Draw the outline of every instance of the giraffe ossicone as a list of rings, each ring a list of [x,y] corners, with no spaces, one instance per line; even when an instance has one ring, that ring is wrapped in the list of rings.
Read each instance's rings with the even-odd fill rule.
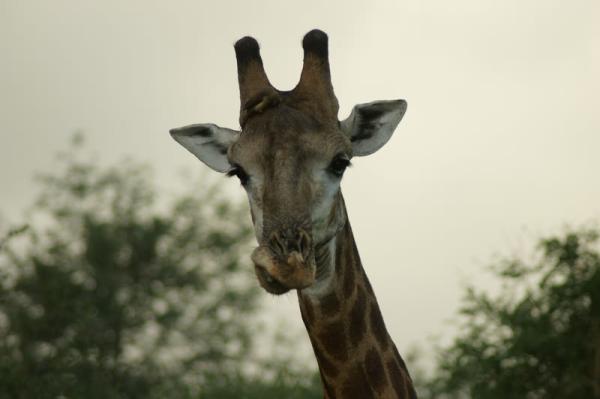
[[[313,29],[303,39],[304,61],[299,83],[292,91],[279,91],[271,85],[264,69],[257,40],[245,36],[235,44],[240,95],[240,130],[226,129],[213,124],[194,124],[171,130],[172,137],[213,170],[238,177],[248,196],[252,220],[258,245],[251,255],[258,281],[265,290],[274,295],[297,289],[302,317],[317,359],[326,398],[416,398],[408,371],[386,329],[373,291],[360,262],[340,187],[341,179],[353,156],[371,155],[388,141],[406,111],[405,100],[379,101],[356,105],[347,119],[338,121],[338,103],[332,87],[328,56],[328,37],[323,31]]]

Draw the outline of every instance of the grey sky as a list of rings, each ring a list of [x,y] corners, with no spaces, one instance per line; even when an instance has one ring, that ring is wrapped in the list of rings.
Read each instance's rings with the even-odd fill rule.
[[[315,26],[329,33],[333,81],[343,119],[355,103],[404,97],[408,102],[407,114],[390,142],[374,156],[357,160],[345,178],[343,188],[361,256],[376,291],[389,329],[401,350],[431,334],[447,334],[460,297],[462,281],[472,281],[484,287],[493,286],[482,268],[493,254],[515,252],[541,234],[558,230],[564,225],[597,220],[600,213],[600,115],[597,97],[600,92],[600,1],[493,1],[489,0],[356,2],[342,1],[263,2],[139,1],[34,1],[0,0],[0,210],[8,220],[19,220],[17,215],[33,196],[32,173],[53,167],[53,156],[76,129],[86,131],[90,145],[106,162],[128,155],[155,165],[158,183],[168,188],[181,169],[198,170],[203,166],[167,136],[168,128],[196,122],[213,122],[236,129],[239,104],[233,42],[244,35],[253,35],[261,43],[263,59],[271,81],[281,90],[295,86],[302,66],[301,37]],[[282,315],[300,330],[301,322],[292,296],[282,299],[267,298],[273,319]],[[235,181],[222,179],[227,189],[242,195]]]

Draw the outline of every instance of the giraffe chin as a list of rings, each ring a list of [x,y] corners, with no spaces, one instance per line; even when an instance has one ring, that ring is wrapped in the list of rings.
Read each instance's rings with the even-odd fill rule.
[[[286,259],[281,259],[273,255],[267,246],[259,246],[253,252],[251,258],[254,264],[257,277],[260,284],[267,292],[276,295],[281,295],[293,289],[300,289],[307,288],[315,282],[316,266],[314,259],[305,260],[299,252],[293,251],[288,254]]]

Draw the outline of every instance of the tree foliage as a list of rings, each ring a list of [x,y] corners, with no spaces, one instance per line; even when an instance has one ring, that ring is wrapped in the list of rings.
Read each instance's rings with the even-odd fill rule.
[[[474,288],[468,289],[461,313],[463,324],[459,335],[452,344],[439,353],[437,371],[425,390],[426,396],[438,398],[479,398],[484,399],[507,398],[600,398],[600,246],[598,230],[584,229],[541,240],[535,260],[529,261],[518,258],[508,259],[495,266],[493,270],[502,283],[500,294],[493,295]]]
[[[188,397],[212,375],[224,374],[242,362],[250,348],[252,317],[257,308],[257,286],[245,261],[240,261],[240,254],[245,253],[251,232],[240,207],[221,196],[214,186],[199,183],[189,192],[168,203],[159,202],[146,167],[127,162],[110,167],[101,167],[77,156],[81,151],[77,148],[63,156],[62,168],[41,177],[41,191],[27,230],[3,241],[0,250],[0,398],[141,398]]]
[[[312,373],[293,371],[289,372],[287,364],[270,365],[262,365],[276,374],[266,378],[262,376],[251,376],[236,372],[223,375],[216,375],[209,379],[202,392],[199,399],[265,399],[269,398],[302,399],[323,399],[320,377],[318,373]]]

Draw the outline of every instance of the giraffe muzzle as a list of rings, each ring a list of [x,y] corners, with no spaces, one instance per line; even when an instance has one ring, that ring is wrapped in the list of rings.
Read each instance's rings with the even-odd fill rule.
[[[280,234],[273,234],[266,245],[261,245],[253,251],[251,258],[255,266],[255,271],[260,284],[266,291],[278,295],[282,294],[292,289],[303,289],[313,284],[315,280],[316,268],[312,247],[312,241],[309,235],[303,231],[299,231],[292,242],[282,239]]]

